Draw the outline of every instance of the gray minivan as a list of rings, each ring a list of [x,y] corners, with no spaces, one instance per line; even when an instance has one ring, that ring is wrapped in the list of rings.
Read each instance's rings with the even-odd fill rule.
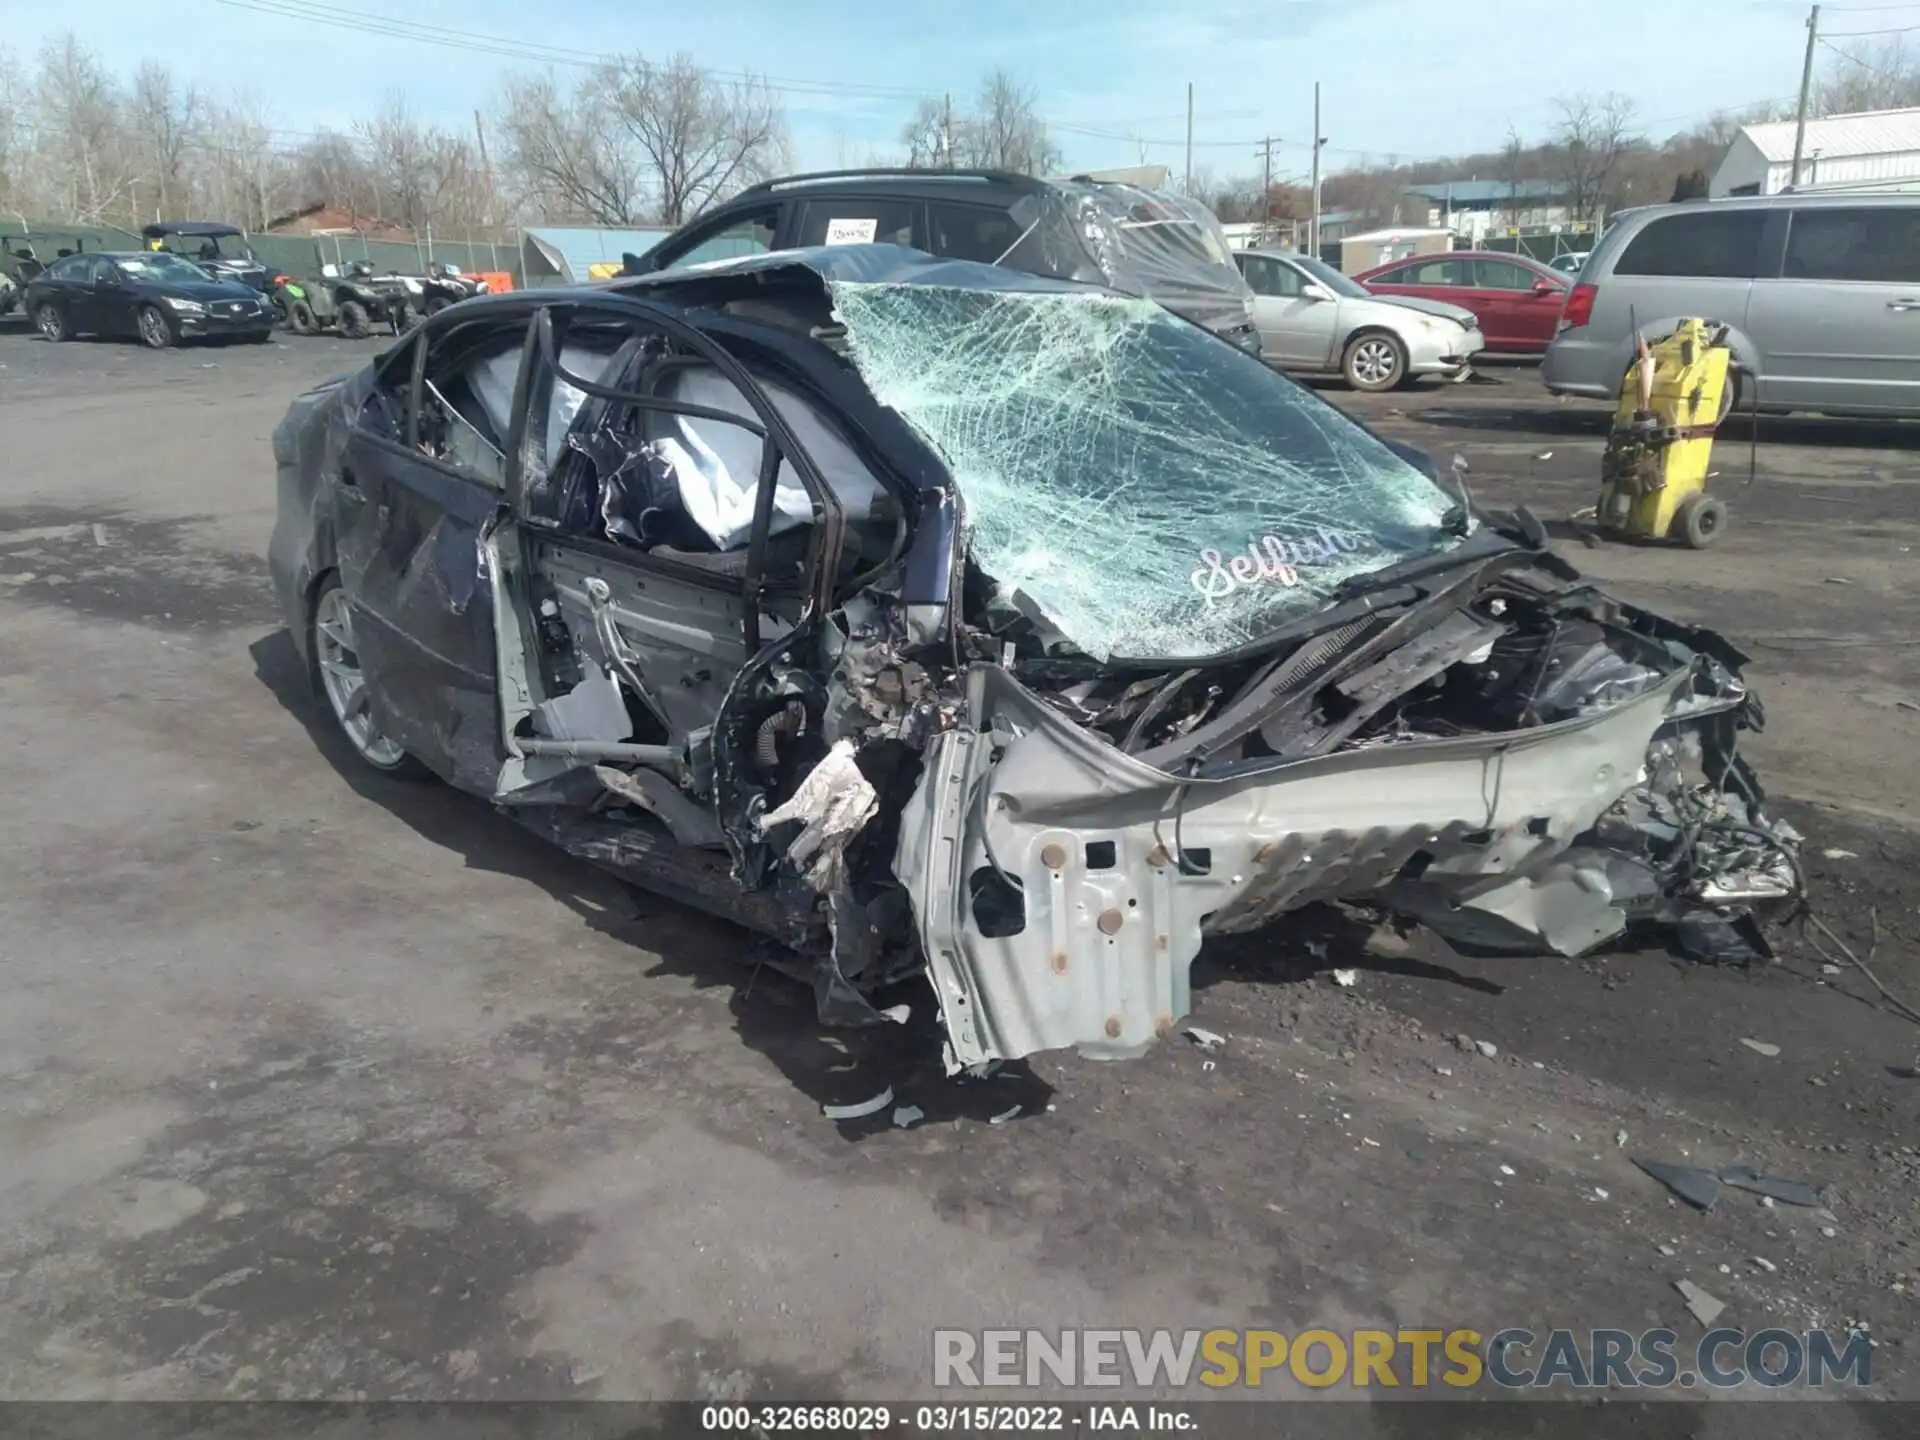
[[[1623,213],[1599,241],[1567,299],[1557,333],[1543,361],[1543,380],[1552,393],[1613,399],[1631,362],[1635,330],[1657,340],[1684,317],[1699,316],[1728,324],[1736,362],[1757,382],[1760,410],[1920,416],[1920,194],[1802,194],[1666,204]],[[1755,396],[1731,386],[1722,409],[1752,406]]]

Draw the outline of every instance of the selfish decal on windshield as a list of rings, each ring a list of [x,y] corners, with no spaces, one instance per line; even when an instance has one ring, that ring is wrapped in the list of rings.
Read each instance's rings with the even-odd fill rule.
[[[1352,532],[1322,526],[1311,536],[1283,536],[1270,533],[1251,540],[1244,551],[1227,556],[1217,549],[1203,549],[1190,580],[1210,606],[1241,588],[1270,583],[1292,588],[1300,584],[1298,569],[1318,565],[1361,549],[1365,540]]]

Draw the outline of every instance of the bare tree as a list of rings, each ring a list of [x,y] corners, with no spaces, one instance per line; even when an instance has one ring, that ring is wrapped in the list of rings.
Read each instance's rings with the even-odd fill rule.
[[[42,149],[61,177],[66,209],[78,220],[96,224],[127,204],[136,177],[127,165],[122,127],[123,98],[105,66],[70,33],[48,41],[43,47],[34,92],[36,119]]]
[[[900,141],[907,151],[906,165],[915,168],[953,168],[952,108],[949,102],[931,97],[924,97],[918,101],[912,114],[901,130]]]
[[[614,82],[610,73],[595,73],[571,92],[564,91],[552,74],[508,81],[495,120],[504,142],[502,164],[520,200],[533,212],[553,218],[624,227],[642,219],[648,206],[645,158],[633,136],[614,120],[611,98]]]
[[[0,211],[24,208],[26,203],[24,168],[28,135],[26,127],[27,89],[24,76],[12,53],[0,46]]]
[[[315,134],[291,159],[289,182],[290,209],[315,204],[333,204],[344,208],[353,216],[371,215],[378,209],[377,186],[370,167],[350,137],[328,129]]]
[[[613,114],[638,145],[653,174],[659,221],[673,227],[739,187],[767,176],[784,161],[787,149],[782,108],[767,85],[751,77],[726,82],[697,66],[690,55],[682,54],[661,65],[637,56],[624,57],[611,68],[608,94]]]
[[[1845,49],[1829,46],[1837,61],[1819,87],[1816,109],[1824,115],[1907,107],[1920,104],[1920,58],[1909,49],[1902,37],[1896,35],[1871,48]]]
[[[1570,211],[1575,220],[1597,221],[1606,199],[1608,184],[1623,151],[1639,143],[1632,131],[1634,103],[1623,95],[1613,92],[1598,97],[1582,94],[1554,101],[1562,116],[1554,131],[1552,143]]]
[[[243,227],[265,229],[285,208],[289,179],[283,158],[273,141],[273,131],[263,105],[252,96],[237,95],[224,102],[207,103],[200,147],[209,199],[216,214]]]
[[[1037,112],[1037,95],[1033,88],[1019,83],[1003,70],[994,70],[984,80],[972,113],[960,127],[957,145],[967,164],[1040,176],[1060,166],[1062,153],[1050,138],[1044,121]]]
[[[201,108],[198,93],[191,87],[179,87],[165,65],[151,60],[142,63],[135,76],[128,110],[143,182],[142,195],[153,199],[153,219],[160,220],[190,205],[192,180],[189,165]]]

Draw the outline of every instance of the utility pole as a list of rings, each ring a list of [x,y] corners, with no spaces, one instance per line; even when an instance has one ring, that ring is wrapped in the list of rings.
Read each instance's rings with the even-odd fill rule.
[[[951,93],[944,94],[941,145],[944,158],[944,167],[949,170],[954,169],[953,126]]]
[[[1803,63],[1803,70],[1798,101],[1796,127],[1790,178],[1790,185],[1796,188],[1799,184],[1816,44],[1818,36],[1817,30],[1820,8],[1817,4],[1812,6],[1807,22],[1807,39]]]
[[[1192,159],[1193,137],[1194,93],[1193,82],[1187,83],[1187,112],[1185,158],[1185,172],[1183,184],[1183,192],[1190,197],[1192,192]]]
[[[1263,157],[1263,178],[1260,215],[1261,233],[1261,244],[1268,243],[1272,223],[1271,202],[1272,172],[1272,153],[1274,145],[1280,142],[1280,137],[1268,136],[1261,141],[1261,153]]]
[[[495,270],[499,270],[495,236],[499,221],[497,194],[492,170],[487,150],[481,113],[477,107],[473,113],[477,145],[487,194],[486,223],[488,229],[490,258]],[[473,259],[470,245],[468,259]]]
[[[1320,157],[1322,148],[1326,142],[1321,133],[1320,96],[1320,81],[1314,84],[1314,109],[1311,154],[1311,179],[1310,224],[1308,253],[1317,260],[1321,252],[1320,221],[1321,206]]]

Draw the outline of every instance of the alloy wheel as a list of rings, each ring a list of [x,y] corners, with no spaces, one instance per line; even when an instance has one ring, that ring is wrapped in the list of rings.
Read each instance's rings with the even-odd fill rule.
[[[1369,386],[1383,386],[1395,377],[1399,364],[1397,353],[1390,342],[1382,338],[1375,337],[1364,340],[1356,347],[1353,358],[1353,368],[1356,379]]]
[[[142,309],[137,320],[141,338],[150,348],[165,348],[171,344],[172,336],[166,320],[156,308],[148,307]]]
[[[314,625],[315,656],[323,687],[341,729],[360,756],[376,768],[387,770],[399,768],[407,758],[402,746],[379,732],[371,713],[367,685],[354,640],[351,614],[344,591],[336,585],[327,589],[317,601]]]
[[[47,340],[56,342],[64,339],[67,332],[64,318],[58,309],[52,304],[45,304],[40,307],[36,315],[37,326],[41,333]]]

